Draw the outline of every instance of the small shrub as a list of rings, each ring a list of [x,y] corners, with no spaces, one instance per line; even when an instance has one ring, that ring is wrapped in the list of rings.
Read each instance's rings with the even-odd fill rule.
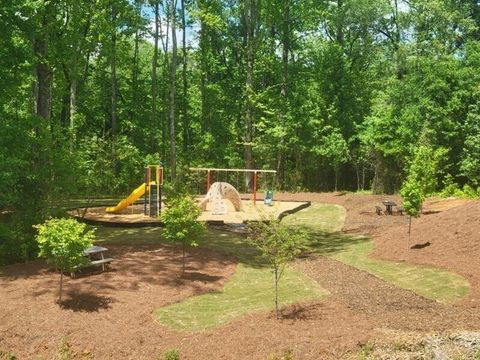
[[[66,338],[62,338],[58,349],[58,356],[60,360],[69,360],[73,359],[73,355],[72,352],[71,347]]]
[[[268,359],[271,360],[292,360],[294,359],[293,354],[293,350],[289,349],[284,351],[280,355],[274,354],[270,355]]]
[[[452,178],[449,174],[444,181],[444,186],[442,191],[438,195],[442,197],[448,197],[463,198],[472,199],[480,197],[480,187],[476,190],[466,183],[463,187],[464,188],[460,188],[458,184],[454,183]]]
[[[366,359],[372,354],[374,350],[374,346],[371,344],[367,343],[362,345],[358,355],[358,359],[361,360]]]
[[[262,221],[250,223],[251,232],[248,239],[251,243],[261,251],[262,257],[267,260],[274,275],[275,297],[275,304],[276,318],[279,319],[278,290],[278,286],[287,265],[293,259],[300,254],[301,240],[305,235],[302,231],[288,227],[276,219],[273,218]]]
[[[200,209],[196,203],[191,197],[186,196],[169,201],[167,209],[162,214],[161,218],[165,226],[163,234],[166,239],[173,242],[182,243],[182,275],[185,271],[186,253],[186,247],[197,247],[196,237],[204,230],[205,225],[197,220],[201,213]]]
[[[17,360],[16,356],[9,352],[5,352],[1,350],[0,351],[0,360]]]
[[[59,299],[60,305],[62,298],[63,275],[65,271],[71,271],[77,266],[85,264],[89,261],[84,257],[84,250],[93,244],[94,237],[93,230],[86,231],[86,225],[73,219],[49,219],[43,224],[33,226],[39,231],[36,237],[40,250],[39,256],[46,258],[48,262],[56,266],[61,271]]]
[[[180,352],[176,349],[170,349],[165,352],[163,358],[165,360],[180,360]]]

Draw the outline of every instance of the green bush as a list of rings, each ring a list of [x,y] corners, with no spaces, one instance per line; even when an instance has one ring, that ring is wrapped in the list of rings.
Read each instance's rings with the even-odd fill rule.
[[[16,360],[17,358],[16,356],[9,352],[3,352],[1,349],[0,351],[0,360]]]
[[[196,238],[205,228],[204,224],[197,220],[201,213],[201,211],[195,200],[188,196],[184,196],[184,197],[171,199],[168,203],[168,207],[162,214],[161,218],[165,226],[163,234],[166,239],[173,242],[180,243],[182,247],[183,260],[182,265],[182,273],[185,273],[185,255],[186,247],[193,247],[197,246]]]
[[[0,223],[0,265],[4,265],[20,261],[24,259],[24,252],[22,249],[21,243],[16,239],[13,233],[10,228],[6,225]]]
[[[453,182],[451,176],[448,176],[444,182],[444,187],[442,191],[438,195],[442,197],[450,197],[463,198],[472,199],[480,197],[480,187],[476,190],[466,183],[462,188],[457,184]]]
[[[31,228],[31,225],[27,225],[22,221],[15,219],[16,220],[8,223],[9,224],[0,223],[0,265],[6,265],[23,261],[36,258],[38,253],[38,246],[34,238],[34,234]]]
[[[76,267],[88,262],[84,255],[84,250],[93,244],[94,237],[93,230],[86,231],[86,225],[73,219],[49,219],[43,224],[34,226],[38,231],[36,238],[40,248],[39,256],[46,258],[48,262],[54,265],[60,270],[61,274],[59,303],[61,303],[62,297],[63,273],[66,271],[72,271]]]
[[[180,354],[178,350],[176,349],[171,349],[167,351],[166,351],[163,357],[164,360],[180,360]]]

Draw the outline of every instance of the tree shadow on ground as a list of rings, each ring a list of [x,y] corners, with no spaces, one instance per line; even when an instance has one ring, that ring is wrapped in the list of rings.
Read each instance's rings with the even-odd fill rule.
[[[346,250],[355,245],[370,241],[370,238],[359,236],[354,236],[339,232],[333,233],[318,231],[313,231],[307,228],[303,228],[306,232],[305,240],[302,246],[302,250],[303,256],[313,253],[326,256],[335,254]]]
[[[186,272],[182,274],[181,279],[192,281],[211,282],[219,281],[220,280],[224,278],[221,276],[216,276],[194,271],[184,271]]]
[[[11,281],[19,279],[25,279],[43,275],[51,270],[44,260],[37,260],[33,261],[25,262],[1,266],[0,267],[0,279]]]
[[[306,320],[311,319],[316,317],[318,307],[322,305],[318,303],[314,303],[312,304],[294,304],[287,307],[281,310],[281,316],[280,316],[282,320]]]
[[[101,309],[110,309],[113,299],[109,297],[103,296],[98,295],[86,292],[76,291],[68,291],[67,294],[67,299],[63,300],[61,303],[62,308],[74,311],[75,312],[97,312]]]

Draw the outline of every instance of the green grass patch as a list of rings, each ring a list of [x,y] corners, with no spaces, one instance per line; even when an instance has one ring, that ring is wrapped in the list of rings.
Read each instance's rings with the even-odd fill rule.
[[[129,245],[143,245],[164,243],[167,241],[161,237],[161,228],[157,227],[143,227],[137,228],[133,227],[129,228],[112,227],[100,226],[94,226],[96,229],[95,235],[96,233],[97,244],[106,244]]]
[[[337,205],[330,204],[312,203],[310,206],[284,218],[282,222],[287,225],[304,227],[310,230],[321,231],[327,233],[337,232],[342,230],[346,216],[346,211],[344,207]]]
[[[236,272],[221,291],[198,296],[156,310],[155,314],[162,323],[179,330],[200,330],[224,324],[236,318],[255,311],[270,310],[274,309],[274,299],[273,276],[269,268],[256,268],[240,262]],[[305,300],[320,299],[328,294],[310,279],[298,272],[287,269],[282,278],[279,285],[279,298],[281,306]]]
[[[338,205],[320,204],[314,204],[309,208],[298,212],[285,218],[287,223],[305,228],[309,231],[311,236],[305,239],[304,249],[323,255],[332,257],[344,263],[372,274],[399,287],[411,290],[418,294],[427,298],[445,302],[458,300],[468,294],[470,286],[464,278],[457,274],[431,266],[422,266],[374,259],[368,256],[373,249],[373,241],[367,238],[350,236],[337,233],[331,233],[331,229],[341,229],[345,216]],[[319,219],[327,213],[327,220]]]
[[[371,240],[367,240],[353,245],[348,246],[342,251],[332,256],[336,259],[356,268],[366,271],[379,277],[388,282],[403,288],[411,290],[418,294],[427,298],[444,302],[454,301],[462,298],[469,293],[469,283],[461,276],[445,270],[429,266],[416,266],[407,264],[374,259],[368,256],[373,249],[373,244]]]
[[[200,330],[224,324],[238,317],[257,311],[266,311],[274,309],[274,278],[270,269],[264,262],[256,248],[249,244],[244,237],[224,231],[208,229],[198,241],[200,246],[235,255],[239,262],[235,273],[221,291],[193,297],[177,303],[157,309],[154,313],[159,321],[178,330]],[[306,300],[323,299],[328,293],[311,279],[297,271],[287,268],[284,273],[279,285],[279,301],[282,306]],[[97,227],[97,234],[98,242],[108,244],[153,244],[163,242],[160,228],[115,228]]]
[[[179,330],[199,330],[214,327],[228,322],[236,318],[255,311],[274,310],[274,279],[271,270],[262,260],[257,250],[242,237],[228,232],[212,230],[208,230],[199,241],[200,246],[235,255],[239,262],[236,272],[220,291],[190,298],[184,301],[161,308],[155,311],[155,315],[163,323]],[[279,285],[279,301],[282,306],[305,300],[322,299],[328,294],[315,282],[300,272],[287,268],[284,273]]]

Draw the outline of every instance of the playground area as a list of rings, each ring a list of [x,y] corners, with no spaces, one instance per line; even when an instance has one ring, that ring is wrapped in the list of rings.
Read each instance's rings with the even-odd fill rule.
[[[278,201],[312,201],[311,206],[284,217],[286,225],[309,228],[304,254],[290,267],[281,290],[282,318],[276,321],[273,311],[270,269],[259,261],[242,234],[232,233],[221,227],[209,228],[195,249],[188,250],[187,274],[180,278],[181,250],[162,241],[160,227],[126,228],[97,227],[98,244],[107,246],[116,260],[109,271],[89,274],[65,281],[67,293],[64,310],[54,304],[57,291],[58,274],[40,261],[0,268],[0,352],[8,350],[20,358],[56,358],[61,343],[77,359],[125,358],[146,359],[160,357],[169,349],[178,349],[182,359],[208,359],[217,358],[258,359],[281,358],[289,354],[295,359],[320,359],[358,358],[367,352],[382,358],[384,349],[391,358],[428,358],[434,350],[442,351],[449,359],[461,354],[473,359],[480,351],[480,232],[480,202],[454,199],[429,199],[425,205],[428,214],[413,221],[411,243],[407,244],[407,216],[376,216],[374,209],[386,196],[347,194],[276,194]],[[417,248],[411,246],[427,242],[429,246]]]
[[[198,204],[202,209],[202,213],[198,220],[213,224],[241,224],[250,221],[258,221],[271,218],[279,218],[298,211],[308,206],[311,202],[290,200],[276,201],[273,197],[273,191],[269,190],[262,191],[258,190],[260,174],[270,175],[270,180],[266,185],[273,185],[275,170],[216,169],[212,168],[191,168],[192,172],[196,174],[201,184],[198,188],[200,193],[205,185],[205,193],[196,197]],[[69,214],[81,220],[94,224],[98,224],[122,226],[161,226],[160,213],[166,206],[162,198],[164,169],[158,165],[148,165],[145,169],[145,181],[117,204],[110,206],[83,207],[71,210]],[[237,189],[248,176],[251,175],[251,185],[243,185],[243,191],[250,189],[250,193],[240,193]],[[205,179],[197,173],[205,173]],[[236,181],[236,187],[229,183]]]
[[[223,214],[215,214],[212,208],[214,204],[208,204],[198,220],[216,224],[224,223],[227,224],[239,224],[271,217],[278,217],[284,214],[295,212],[309,205],[309,201],[276,201],[269,205],[264,205],[262,196],[255,206],[252,200],[241,199],[242,210],[236,212],[234,207],[230,201],[225,201],[227,208],[227,212]],[[132,204],[118,213],[109,213],[105,211],[105,207],[91,207],[87,209],[83,208],[76,209],[69,212],[73,216],[80,218],[90,223],[123,226],[161,226],[161,219],[157,217],[153,218],[143,214],[144,204]],[[198,199],[199,205],[204,197]],[[162,208],[166,208],[163,204]]]

